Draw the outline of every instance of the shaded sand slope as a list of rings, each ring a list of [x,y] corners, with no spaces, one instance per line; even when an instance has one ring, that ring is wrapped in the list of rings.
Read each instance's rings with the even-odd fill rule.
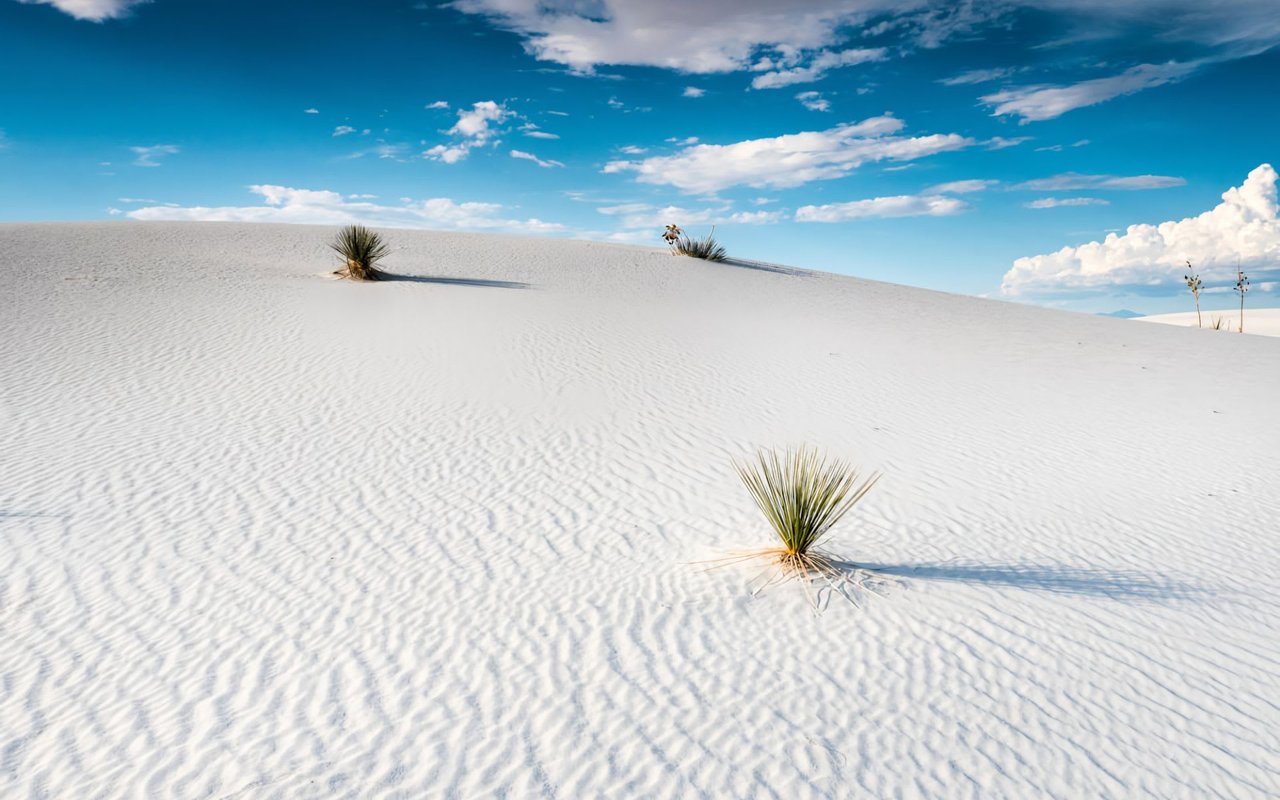
[[[1048,311],[803,271],[701,263],[627,246],[393,230],[389,270],[416,278],[371,286],[328,281],[330,228],[130,223],[0,226],[0,426],[0,794],[9,797],[823,797],[1263,797],[1280,793],[1280,425],[1280,342]],[[728,463],[750,447],[810,441],[888,475],[832,538],[834,550],[894,575],[899,584],[860,608],[834,601],[816,619],[794,584],[749,598],[750,567],[704,572],[686,563],[770,543],[765,527]]]

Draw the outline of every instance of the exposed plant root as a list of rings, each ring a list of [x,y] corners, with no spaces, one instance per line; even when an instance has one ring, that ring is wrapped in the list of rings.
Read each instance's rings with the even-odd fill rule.
[[[702,562],[711,564],[708,570],[750,561],[766,561],[767,567],[748,582],[751,597],[758,596],[772,586],[793,580],[799,580],[811,607],[817,613],[821,607],[821,591],[824,587],[844,598],[855,607],[860,607],[859,598],[886,597],[882,589],[899,583],[868,568],[834,559],[827,553],[812,551],[806,554],[793,553],[783,548],[766,548]]]

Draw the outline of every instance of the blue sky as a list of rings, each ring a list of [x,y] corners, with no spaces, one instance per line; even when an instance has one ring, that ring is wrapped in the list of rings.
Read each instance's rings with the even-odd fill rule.
[[[1229,307],[1237,259],[1251,276],[1253,305],[1275,305],[1280,277],[1280,238],[1273,163],[1278,163],[1280,22],[1273,0],[1225,0],[1207,11],[1189,0],[1051,0],[954,4],[876,0],[705,0],[494,0],[271,3],[236,0],[0,0],[0,187],[0,220],[191,219],[370,224],[560,236],[655,244],[666,221],[700,234],[712,226],[732,254],[945,290],[1090,311],[1170,311],[1189,306],[1181,277],[1190,258],[1209,286],[1206,308]]]

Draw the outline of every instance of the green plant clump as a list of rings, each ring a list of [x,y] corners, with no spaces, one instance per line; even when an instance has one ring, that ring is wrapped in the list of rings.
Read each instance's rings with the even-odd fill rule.
[[[711,232],[705,238],[699,239],[693,238],[680,231],[679,237],[672,243],[672,249],[675,254],[689,256],[715,262],[724,261],[727,257],[727,250],[714,239],[714,226]]]
[[[385,279],[388,275],[377,268],[377,263],[390,252],[390,248],[380,234],[361,225],[350,225],[341,229],[330,246],[344,260],[344,266],[334,274],[354,280],[369,281]]]
[[[871,490],[880,477],[878,472],[862,481],[860,471],[839,459],[827,459],[806,446],[783,452],[759,450],[755,463],[735,463],[738,474],[780,541],[782,546],[759,550],[741,557],[764,559],[776,569],[776,575],[757,590],[785,578],[798,578],[810,585],[820,578],[837,591],[841,582],[858,589],[868,588],[863,579],[851,579],[847,565],[840,565],[818,546],[838,521]],[[811,594],[810,598],[816,608],[816,600]]]

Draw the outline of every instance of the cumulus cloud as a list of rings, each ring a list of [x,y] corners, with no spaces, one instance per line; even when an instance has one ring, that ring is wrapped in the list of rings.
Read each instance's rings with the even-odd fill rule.
[[[1012,189],[1032,191],[1067,191],[1087,189],[1132,190],[1145,190],[1169,188],[1185,185],[1185,179],[1180,177],[1155,175],[1120,176],[1084,174],[1069,172],[1046,178],[1030,180],[1014,185]]]
[[[1207,283],[1226,281],[1233,276],[1237,261],[1259,281],[1280,278],[1280,209],[1277,204],[1277,174],[1270,164],[1262,164],[1251,172],[1241,186],[1226,190],[1219,205],[1197,216],[1153,225],[1139,224],[1129,226],[1123,234],[1111,233],[1104,239],[1042,255],[1018,258],[1004,277],[1001,291],[1008,295],[1028,295],[1109,290],[1117,286],[1142,287],[1178,286],[1188,258]]]
[[[313,115],[321,113],[317,108],[312,107],[305,109],[303,113]]]
[[[460,109],[457,113],[458,121],[444,132],[455,137],[454,143],[436,145],[428,149],[423,155],[429,159],[441,161],[448,164],[454,164],[466,158],[472,149],[486,145],[497,136],[498,132],[494,126],[499,125],[513,115],[505,106],[494,101],[481,101],[473,104],[472,109]]]
[[[706,91],[702,88],[691,86],[686,86],[682,93],[682,97],[693,98],[699,98],[705,95]]]
[[[1061,207],[1074,207],[1096,205],[1109,205],[1109,201],[1101,198],[1085,197],[1074,197],[1070,198],[1042,198],[1025,203],[1025,207],[1032,209],[1047,209]]]
[[[294,223],[330,225],[360,223],[385,227],[472,230],[491,230],[541,234],[565,232],[564,226],[535,219],[516,219],[503,217],[504,207],[495,203],[457,202],[448,198],[436,198],[418,201],[403,198],[400,206],[381,205],[358,199],[365,195],[343,195],[331,191],[300,189],[274,185],[253,185],[248,189],[262,198],[260,204],[237,207],[147,207],[128,212],[128,217],[139,220],[177,220]]]
[[[446,110],[450,108],[449,102],[442,100],[438,100],[426,105],[424,108],[427,110]]]
[[[993,116],[1017,115],[1023,123],[1052,119],[1075,109],[1095,105],[1117,97],[1178,81],[1188,76],[1201,65],[1197,62],[1187,63],[1170,62],[1163,64],[1144,64],[1133,67],[1118,75],[1088,80],[1065,86],[1051,86],[1041,85],[1011,88],[981,97],[983,102],[993,106]]]
[[[830,110],[830,102],[823,97],[818,91],[806,91],[798,93],[795,97],[806,109],[814,111],[825,112]]]
[[[517,159],[532,161],[540,167],[547,168],[562,167],[566,166],[561,162],[552,160],[544,160],[531,153],[514,149],[510,151],[510,156]]]
[[[50,5],[67,14],[77,19],[99,22],[124,16],[131,7],[144,3],[150,0],[21,0],[21,2],[45,4]]]
[[[129,148],[135,155],[134,166],[145,167],[161,167],[160,159],[166,156],[180,153],[180,149],[177,145],[161,144],[149,146],[136,146]]]
[[[686,146],[674,155],[653,157],[638,161],[610,161],[603,167],[606,173],[634,172],[638,182],[673,186],[691,193],[711,193],[736,185],[777,188],[795,187],[811,181],[843,177],[864,163],[883,161],[907,161],[942,152],[961,149],[976,144],[973,139],[955,134],[937,134],[915,137],[894,135],[904,127],[903,122],[891,116],[885,115],[820,131],[804,132],[725,145],[697,144]]]
[[[334,128],[332,135],[334,137],[338,137],[354,133],[357,131],[353,126],[341,125]]]
[[[842,203],[803,206],[795,211],[796,222],[822,222],[829,223],[871,218],[890,218],[920,216],[947,216],[961,213],[969,208],[968,204],[956,198],[940,195],[902,195],[874,198]]]
[[[839,51],[821,51],[812,58],[806,66],[768,71],[754,78],[751,85],[756,89],[778,88],[799,83],[811,83],[822,79],[831,70],[836,68],[883,60],[887,57],[887,50],[883,48],[858,48]]]

